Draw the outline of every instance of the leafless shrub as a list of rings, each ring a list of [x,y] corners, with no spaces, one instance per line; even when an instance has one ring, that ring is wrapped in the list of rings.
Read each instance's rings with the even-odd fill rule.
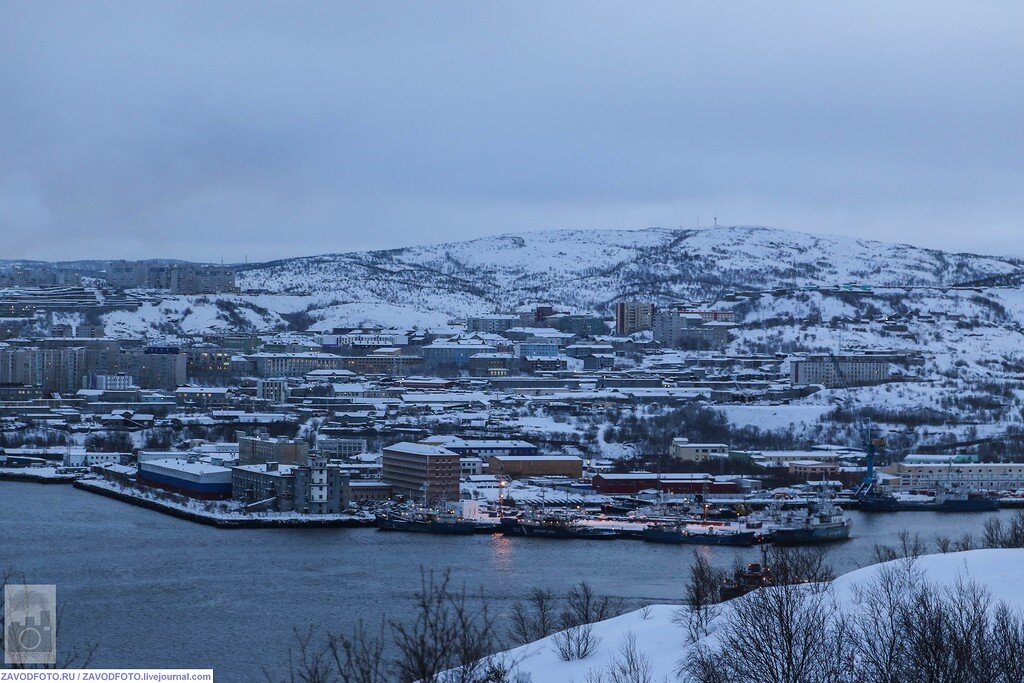
[[[328,647],[342,683],[379,683],[387,679],[387,665],[385,657],[385,625],[382,620],[378,633],[369,633],[361,620],[350,634],[329,636]]]
[[[686,628],[690,642],[695,642],[706,636],[711,622],[720,612],[718,605],[721,601],[721,588],[724,578],[724,572],[711,566],[705,553],[695,549],[693,553],[694,560],[684,590],[684,598],[686,605],[677,610],[674,616],[674,622]]]
[[[920,586],[921,576],[913,559],[909,563],[888,564],[880,567],[876,579],[854,590],[857,608],[850,620],[854,633],[854,651],[860,666],[860,672],[865,681],[886,681],[896,683],[896,679],[890,679],[891,673],[897,671],[902,651],[905,646],[902,619],[906,599]]]
[[[517,601],[513,604],[510,617],[511,625],[509,631],[514,642],[524,644],[544,638],[558,630],[557,599],[553,592],[539,588],[533,590],[526,601]]]
[[[561,616],[563,628],[567,625],[575,625],[588,624],[607,619],[622,613],[622,601],[605,596],[601,597],[597,596],[590,584],[584,581],[574,585],[566,595],[566,604]]]
[[[688,659],[681,662],[677,671],[681,678],[688,675],[700,683],[832,683],[848,680],[849,631],[845,621],[839,616],[828,584],[813,583],[809,584],[775,584],[756,590],[730,603],[732,608],[721,628],[717,630],[718,644],[713,648],[700,648]]]
[[[765,557],[770,574],[769,579],[772,585],[787,585],[805,583],[825,583],[833,580],[836,576],[834,568],[828,561],[828,551],[821,547],[795,547],[772,546],[767,551]]]
[[[904,529],[897,534],[898,544],[893,546],[885,545],[874,545],[874,555],[877,563],[887,562],[899,559],[915,560],[927,552],[927,543],[921,539],[918,534],[911,535],[909,531]]]
[[[952,548],[954,552],[960,552],[972,550],[976,547],[974,539],[972,535],[968,533],[965,533],[953,543]]]
[[[591,623],[578,624],[553,635],[554,648],[560,659],[564,661],[571,661],[584,659],[594,653],[600,642],[600,637],[595,634]]]
[[[585,678],[586,683],[653,683],[653,668],[650,659],[637,648],[635,635],[630,631],[624,638],[618,653],[607,665],[590,670]]]
[[[652,615],[652,607],[649,605],[645,605],[639,610],[642,619],[646,621],[650,619]]]
[[[988,548],[1024,548],[1024,510],[1019,510],[1005,525],[999,517],[991,517],[984,523],[984,532],[982,538],[982,546]]]
[[[490,655],[498,649],[494,617],[490,614],[486,601],[480,609],[473,608],[468,601],[465,590],[455,591],[450,588],[450,573],[446,572],[438,580],[431,571],[422,577],[420,590],[416,595],[416,619],[410,624],[391,622],[398,655],[393,662],[393,669],[400,680],[427,683],[473,683],[481,679],[481,674],[490,664]]]

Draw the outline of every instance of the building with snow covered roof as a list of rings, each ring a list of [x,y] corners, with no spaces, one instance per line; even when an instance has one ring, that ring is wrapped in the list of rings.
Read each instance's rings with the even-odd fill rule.
[[[182,457],[167,457],[140,461],[137,477],[138,483],[171,491],[194,498],[207,499],[226,499],[231,497],[232,487],[232,469]]]
[[[401,442],[384,448],[382,460],[382,479],[391,486],[395,494],[429,502],[454,501],[459,500],[459,488],[461,473],[460,455],[444,447],[422,443]]]
[[[888,359],[867,355],[859,355],[808,354],[790,358],[790,381],[793,386],[812,385],[820,385],[826,388],[834,388],[850,386],[865,386],[883,383],[891,380],[891,366]]]
[[[512,455],[493,455],[488,458],[488,469],[490,473],[515,477],[548,476],[559,476],[577,479],[582,478],[583,460],[575,456],[549,455],[534,455],[530,456]]]

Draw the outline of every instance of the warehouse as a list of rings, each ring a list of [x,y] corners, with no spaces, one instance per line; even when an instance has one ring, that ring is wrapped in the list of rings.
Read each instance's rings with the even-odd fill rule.
[[[232,487],[232,471],[228,468],[182,458],[166,458],[139,462],[138,483],[164,489],[194,498],[207,499],[227,499],[231,497]]]

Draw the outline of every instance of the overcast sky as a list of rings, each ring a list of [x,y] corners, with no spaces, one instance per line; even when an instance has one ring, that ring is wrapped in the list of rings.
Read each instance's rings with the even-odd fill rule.
[[[767,225],[809,232],[846,234],[948,249],[1024,255],[1024,2],[910,2],[846,2],[464,2],[57,2],[0,0],[0,258],[171,257],[232,262],[470,238],[489,234],[564,227],[625,228],[711,224]]]

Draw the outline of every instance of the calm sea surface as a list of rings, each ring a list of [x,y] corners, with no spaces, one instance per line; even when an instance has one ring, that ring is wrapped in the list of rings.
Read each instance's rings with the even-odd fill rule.
[[[637,601],[679,601],[693,548],[628,541],[564,541],[493,536],[452,537],[380,532],[370,529],[281,530],[221,530],[194,524],[65,486],[0,482],[0,567],[16,570],[30,583],[54,583],[65,612],[58,639],[62,650],[73,644],[96,644],[94,667],[213,667],[218,681],[263,680],[265,669],[273,680],[283,680],[287,653],[296,629],[346,630],[361,618],[376,624],[382,616],[401,619],[409,615],[410,599],[419,582],[421,568],[452,571],[456,580],[490,598],[503,613],[512,601],[535,586],[563,592],[580,580],[590,581],[600,593]],[[985,519],[993,515],[1010,516],[1012,511],[957,516],[923,512],[876,515],[853,514],[855,539],[833,547],[830,559],[840,573],[871,563],[874,544],[896,542],[896,534],[904,527],[930,540],[938,535],[980,534]],[[754,561],[760,553],[755,549],[707,548],[714,563],[729,567],[737,556]]]

